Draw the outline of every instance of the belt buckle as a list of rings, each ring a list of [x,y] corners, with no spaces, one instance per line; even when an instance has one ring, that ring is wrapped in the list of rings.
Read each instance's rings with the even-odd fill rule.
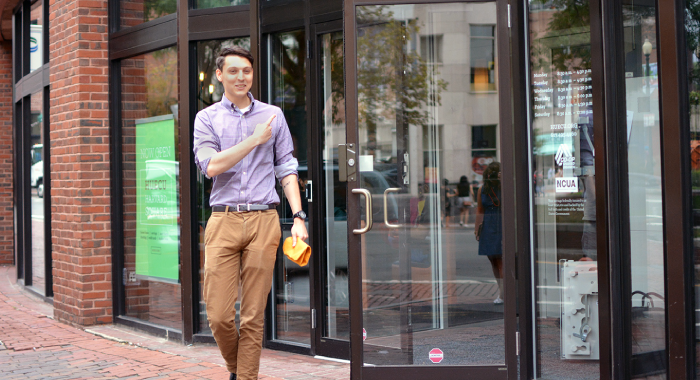
[[[236,208],[237,210],[237,212],[241,212],[241,208],[240,207],[241,205],[246,206],[246,209],[242,210],[249,212],[250,210],[250,204],[237,204]]]

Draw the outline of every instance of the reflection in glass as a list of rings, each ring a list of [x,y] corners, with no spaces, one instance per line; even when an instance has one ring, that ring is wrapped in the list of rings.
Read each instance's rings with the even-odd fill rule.
[[[347,239],[347,205],[346,184],[338,179],[338,144],[345,144],[346,138],[343,59],[343,32],[338,32],[323,35],[321,52],[322,120],[323,158],[322,187],[325,197],[325,217],[326,239],[325,264],[326,278],[324,286],[324,294],[326,302],[324,337],[349,340],[349,322],[348,275],[347,266],[348,262]]]
[[[501,272],[490,263],[501,258],[500,223],[495,218],[485,217],[487,194],[476,200],[485,169],[498,160],[499,103],[495,85],[498,64],[495,55],[496,3],[446,4],[427,5],[357,6],[357,29],[358,153],[360,186],[370,191],[373,201],[372,213],[375,226],[361,237],[363,326],[366,333],[363,361],[369,365],[493,365],[505,362],[503,301],[500,289]],[[494,76],[477,83],[493,83],[492,92],[475,93],[469,79],[474,67],[481,70],[477,77],[487,78],[491,69]],[[483,222],[486,233],[482,250],[475,236],[475,224]],[[500,192],[494,187],[493,203],[500,204]],[[495,205],[488,213],[500,216],[500,209]],[[482,39],[482,29],[487,30],[486,39]]]
[[[308,179],[307,138],[308,129],[306,107],[306,71],[305,67],[306,45],[305,34],[303,30],[269,34],[269,61],[270,65],[269,80],[270,86],[268,103],[280,107],[288,124],[294,145],[293,155],[299,162],[299,174],[298,183],[300,190],[303,210],[308,214],[308,201],[304,195]],[[300,267],[283,256],[280,249],[276,266],[276,275],[274,287],[275,323],[273,338],[305,344],[310,344],[310,311],[309,266]],[[283,239],[290,235],[289,229],[293,221],[291,209],[280,185],[276,187],[281,200],[280,219],[283,225]],[[309,241],[311,241],[314,231],[309,230]]]
[[[120,7],[120,24],[121,28],[126,28],[138,25],[167,15],[176,13],[177,7],[177,0],[118,0]]]
[[[555,7],[548,1],[530,1],[529,17],[530,51],[530,118],[529,123],[532,153],[531,226],[534,236],[533,262],[535,275],[533,279],[536,292],[533,307],[536,332],[537,379],[599,379],[598,283],[596,237],[595,196],[591,66],[590,13],[588,1],[557,0]]]
[[[237,39],[223,40],[201,41],[196,45],[197,59],[197,112],[221,100],[225,94],[223,86],[216,77],[216,60],[221,50],[226,47],[239,46],[250,49],[250,39],[246,37]],[[211,332],[207,318],[205,304],[203,300],[204,262],[205,256],[204,249],[204,234],[207,221],[212,213],[209,201],[213,180],[206,178],[198,169],[196,173],[197,199],[197,226],[199,234],[199,289],[200,293],[199,318],[199,331],[209,333]],[[236,313],[236,320],[239,320],[239,313]]]
[[[194,8],[199,9],[217,8],[218,7],[232,6],[245,5],[250,4],[250,0],[194,0]]]
[[[632,378],[666,378],[665,303],[663,221],[662,207],[660,126],[656,28],[656,3],[635,4],[623,6],[623,14],[625,50],[625,87],[627,116],[628,176],[630,216],[629,223],[631,274],[631,302],[632,312],[631,325]]]
[[[124,260],[125,315],[178,330],[182,328],[180,270],[180,222],[178,106],[177,49],[172,47],[121,61],[122,137],[122,153]]]
[[[32,267],[31,271],[32,275],[31,283],[34,289],[40,293],[45,295],[45,238],[44,229],[45,223],[44,204],[44,168],[43,158],[44,152],[43,148],[44,144],[43,111],[43,93],[41,91],[31,95],[30,99],[31,117],[30,115],[31,142],[32,146],[31,151],[31,185],[34,189],[31,193],[31,229],[32,237],[31,241],[32,255]]]
[[[44,52],[43,43],[44,40],[43,35],[44,16],[43,5],[43,1],[38,1],[31,5],[30,20],[30,35],[29,40],[30,72],[31,72],[41,67],[44,63],[43,50]]]

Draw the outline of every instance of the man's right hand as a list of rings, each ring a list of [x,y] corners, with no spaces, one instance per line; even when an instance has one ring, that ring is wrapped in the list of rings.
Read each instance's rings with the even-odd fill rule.
[[[257,124],[252,137],[256,143],[256,145],[261,145],[266,143],[271,137],[271,122],[275,119],[276,115],[272,115],[266,123]]]

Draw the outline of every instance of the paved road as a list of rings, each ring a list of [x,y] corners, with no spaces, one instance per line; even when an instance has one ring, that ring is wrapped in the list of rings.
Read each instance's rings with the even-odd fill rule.
[[[209,345],[185,346],[114,326],[93,327],[89,332],[58,322],[47,316],[52,314],[50,305],[32,297],[15,284],[16,267],[0,267],[0,378],[4,380],[63,379],[228,379],[228,375],[216,347]],[[349,378],[349,365],[283,352],[263,350],[260,379],[271,380],[287,379],[334,380]],[[110,336],[117,339],[106,339],[102,336]]]

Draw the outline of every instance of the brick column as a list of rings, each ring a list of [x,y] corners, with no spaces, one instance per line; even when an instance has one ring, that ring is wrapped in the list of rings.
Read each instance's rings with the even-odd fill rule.
[[[14,264],[14,256],[13,187],[13,128],[12,115],[13,111],[12,88],[12,41],[0,42],[0,264]]]
[[[54,314],[57,320],[84,326],[112,322],[110,202],[108,99],[108,31],[107,27],[108,5],[107,0],[50,0],[50,54],[51,70],[50,115],[52,223],[54,297]]]

